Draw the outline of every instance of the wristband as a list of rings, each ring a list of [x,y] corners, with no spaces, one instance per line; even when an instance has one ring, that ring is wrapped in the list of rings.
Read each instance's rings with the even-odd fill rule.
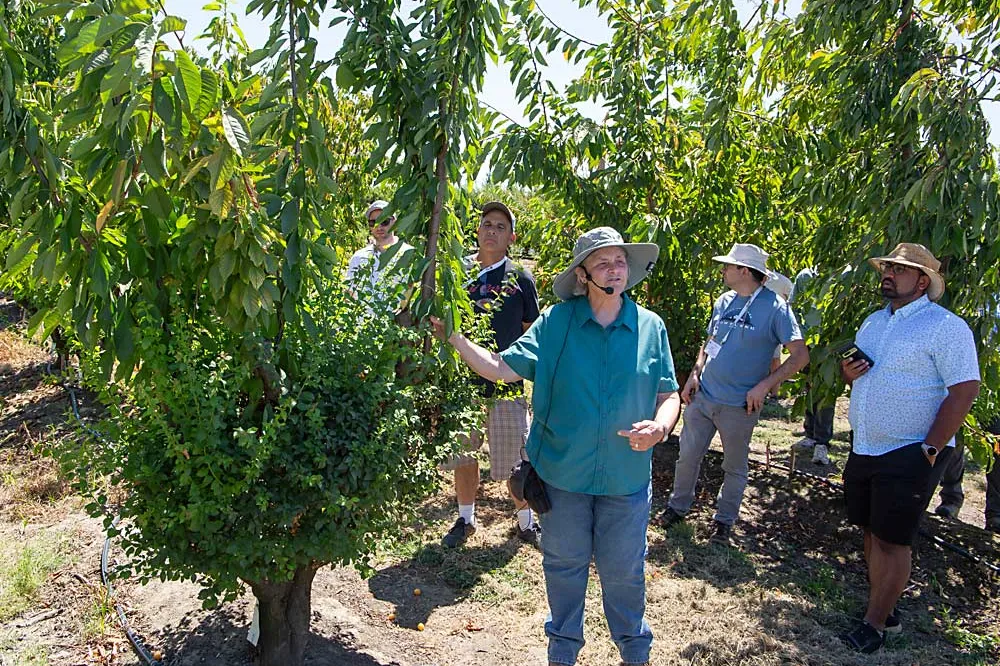
[[[921,445],[924,452],[929,458],[934,458],[939,452],[937,448],[924,442],[921,442]]]

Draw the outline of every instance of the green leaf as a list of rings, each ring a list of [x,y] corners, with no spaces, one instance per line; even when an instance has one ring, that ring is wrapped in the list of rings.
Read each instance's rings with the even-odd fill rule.
[[[6,270],[10,271],[20,263],[37,242],[37,238],[32,234],[19,242],[12,251],[8,254],[6,264]]]
[[[159,21],[155,19],[141,33],[136,43],[136,50],[135,67],[133,71],[133,81],[137,82],[152,73],[156,46],[158,42],[160,27]]]
[[[295,199],[285,203],[281,213],[281,228],[282,234],[286,236],[293,232],[298,227],[298,203]]]
[[[193,116],[202,94],[202,79],[200,70],[185,51],[175,51],[176,72],[174,78],[174,83],[182,104],[188,114]]]
[[[148,10],[152,7],[152,2],[149,0],[119,0],[116,4],[116,8],[119,13],[126,15],[130,15],[144,12]]]
[[[155,132],[149,140],[143,147],[141,153],[142,165],[145,171],[153,181],[162,182],[167,179],[165,148],[162,130]]]
[[[220,276],[224,283],[232,274],[234,270],[236,261],[236,253],[233,251],[228,251],[219,258],[218,264]]]
[[[219,81],[215,73],[208,69],[201,69],[201,95],[195,105],[195,111],[194,116],[199,122],[205,118],[214,110],[216,102],[219,96]]]
[[[341,64],[338,68],[336,72],[335,78],[337,86],[342,89],[349,90],[353,89],[357,85],[358,80],[354,72],[346,65]]]
[[[246,153],[250,146],[250,133],[245,119],[236,109],[228,105],[224,105],[222,113],[222,124],[226,140],[232,149],[241,157],[245,157]]]
[[[134,341],[130,319],[128,316],[123,316],[116,327],[114,334],[114,338],[115,350],[117,358],[123,361],[131,360],[135,354]]]
[[[187,20],[177,16],[169,15],[164,17],[160,25],[160,35],[176,32],[181,32],[185,30],[187,25]]]
[[[173,206],[172,201],[169,195],[162,187],[156,186],[151,186],[146,188],[143,196],[143,203],[152,213],[161,219],[168,219],[173,211]]]

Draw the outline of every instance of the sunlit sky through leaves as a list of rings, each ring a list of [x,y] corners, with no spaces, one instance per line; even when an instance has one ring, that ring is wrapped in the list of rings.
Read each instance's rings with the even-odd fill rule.
[[[608,41],[611,30],[593,7],[581,9],[576,0],[536,0],[536,5],[561,27],[579,38],[598,43]],[[510,81],[508,67],[491,65],[487,73],[482,100],[518,122],[525,122],[523,110],[516,101],[514,85]],[[165,4],[169,13],[185,18],[189,22],[185,41],[190,44],[192,37],[202,33],[215,13],[202,10],[209,0],[166,0]],[[235,13],[251,48],[260,48],[267,42],[269,25],[257,14],[245,16],[246,0],[230,0],[227,4],[230,11]],[[560,90],[584,69],[582,63],[573,65],[557,54],[552,54],[544,71],[545,76]],[[330,28],[324,27],[318,41],[317,58],[331,58],[338,49],[346,32],[346,22]],[[986,102],[984,109],[991,128],[991,143],[1000,146],[1000,102]],[[742,21],[746,22],[757,6],[756,2],[735,0]],[[605,114],[596,103],[579,106],[581,112],[597,121]],[[800,0],[790,0],[786,12],[795,14],[801,5]],[[205,42],[194,41],[194,47],[204,50]],[[330,20],[339,14],[328,11]]]

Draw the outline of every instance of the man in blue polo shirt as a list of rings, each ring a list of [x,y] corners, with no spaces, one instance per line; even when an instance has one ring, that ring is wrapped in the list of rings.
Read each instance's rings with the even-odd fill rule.
[[[856,335],[855,344],[873,363],[861,358],[843,360],[840,373],[851,388],[849,417],[853,433],[852,451],[844,471],[844,490],[849,522],[864,528],[864,552],[869,572],[870,591],[865,618],[841,639],[857,652],[872,653],[883,645],[885,627],[899,624],[892,612],[908,581],[911,569],[911,545],[946,462],[954,452],[955,436],[979,391],[980,374],[972,331],[962,319],[932,301],[940,299],[945,287],[938,260],[921,244],[900,243],[890,255],[869,260],[881,276],[881,294],[890,304],[867,317]]]
[[[748,477],[749,442],[765,399],[769,392],[808,364],[809,356],[793,312],[785,301],[763,286],[768,270],[766,264],[768,254],[753,244],[735,244],[729,254],[712,258],[722,264],[723,281],[731,289],[715,301],[707,339],[680,395],[686,406],[673,489],[660,523],[667,527],[683,520],[693,504],[701,463],[716,432],[720,435],[724,453],[724,481],[718,497],[713,541],[729,544],[732,526],[737,519]],[[791,354],[787,360],[771,373],[771,361],[777,345],[784,345]]]

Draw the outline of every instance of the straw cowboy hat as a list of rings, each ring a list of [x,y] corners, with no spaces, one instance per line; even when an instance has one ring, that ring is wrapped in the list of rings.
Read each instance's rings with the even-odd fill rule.
[[[755,269],[767,276],[770,272],[766,265],[769,254],[754,244],[744,244],[736,243],[727,255],[714,256],[713,261]]]
[[[899,264],[915,268],[923,272],[930,280],[930,285],[927,291],[928,298],[932,301],[936,301],[942,296],[945,289],[945,281],[939,272],[941,264],[926,247],[920,244],[903,242],[898,244],[894,250],[887,256],[869,258],[869,263],[876,271],[880,270],[880,264],[885,263]]]
[[[645,278],[655,263],[660,248],[654,243],[626,243],[619,232],[609,227],[597,227],[581,235],[574,247],[574,257],[569,266],[556,277],[553,283],[553,291],[562,300],[568,300],[574,297],[574,290],[577,280],[575,269],[594,251],[607,247],[620,247],[625,250],[629,271],[629,275],[625,290],[630,289]]]

